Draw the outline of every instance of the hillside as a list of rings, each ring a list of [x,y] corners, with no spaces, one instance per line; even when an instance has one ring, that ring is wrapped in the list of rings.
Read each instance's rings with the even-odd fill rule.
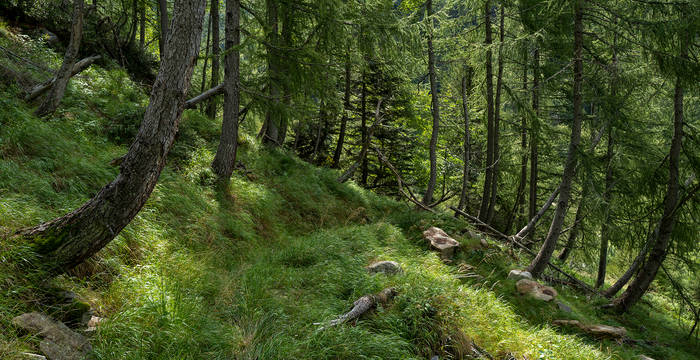
[[[470,358],[472,342],[496,359],[637,359],[640,353],[658,359],[698,359],[700,352],[696,339],[687,339],[671,315],[667,299],[657,294],[625,315],[613,315],[598,308],[608,301],[583,294],[567,286],[555,285],[560,300],[574,310],[568,313],[552,302],[545,303],[518,295],[513,280],[505,279],[509,269],[526,267],[529,257],[489,237],[485,248],[469,224],[445,213],[431,214],[350,183],[338,184],[336,170],[315,167],[284,150],[267,150],[250,132],[240,135],[239,166],[226,190],[215,187],[210,167],[216,147],[218,123],[193,110],[186,111],[166,168],[144,209],[103,251],[66,274],[45,282],[41,273],[25,273],[28,264],[40,261],[26,244],[13,240],[12,231],[57,217],[79,206],[119,172],[112,162],[126,152],[147,100],[145,91],[121,70],[94,66],[72,80],[60,111],[48,119],[36,118],[14,85],[3,85],[0,101],[0,322],[0,359],[24,359],[23,352],[37,353],[39,340],[11,325],[12,317],[35,310],[68,321],[82,307],[89,306],[95,315],[105,319],[89,336],[96,359],[383,359]],[[633,344],[598,339],[550,325],[555,318],[625,326]],[[322,325],[349,310],[356,299],[391,287],[397,291],[396,299],[354,322],[323,329]],[[421,236],[429,226],[441,227],[462,244],[454,261],[445,264]],[[404,270],[396,275],[369,274],[365,267],[376,259],[397,261]],[[74,292],[77,300],[62,305],[55,299],[59,291]],[[8,37],[1,38],[4,48],[16,46]],[[38,54],[54,54],[39,44]]]

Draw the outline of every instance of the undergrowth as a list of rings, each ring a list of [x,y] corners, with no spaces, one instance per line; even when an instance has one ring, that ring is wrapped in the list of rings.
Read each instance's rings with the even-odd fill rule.
[[[58,315],[45,300],[47,289],[56,287],[77,293],[98,315],[107,319],[90,338],[96,359],[392,359],[459,358],[470,339],[500,359],[510,354],[526,359],[631,359],[641,352],[662,359],[696,359],[700,353],[691,341],[683,340],[669,319],[642,304],[626,317],[611,316],[591,306],[601,301],[558,287],[563,301],[573,308],[573,313],[562,313],[553,303],[542,304],[516,296],[513,282],[504,278],[517,261],[499,246],[480,248],[478,240],[459,235],[465,225],[452,217],[416,212],[412,207],[349,184],[336,183],[336,171],[316,168],[285,152],[264,150],[247,134],[242,135],[239,158],[249,173],[236,172],[226,192],[212,186],[211,162],[215,149],[218,124],[194,111],[185,112],[177,140],[165,171],[143,210],[102,252],[66,275],[44,282],[41,274],[25,274],[23,264],[39,260],[28,247],[10,237],[14,230],[49,220],[79,206],[116,175],[118,168],[109,163],[125,153],[145,107],[146,94],[128,79],[123,71],[96,68],[72,82],[61,111],[48,121],[35,118],[30,107],[18,99],[17,89],[5,88],[0,99],[0,323],[0,359],[16,359],[25,351],[36,351],[38,339],[27,336],[11,325],[11,318],[27,311],[43,311]],[[651,345],[631,346],[593,339],[547,325],[554,319],[563,317],[625,325],[635,338],[659,337]],[[346,312],[357,298],[393,286],[399,293],[394,301],[356,322],[321,330],[321,325]],[[463,251],[451,265],[443,263],[421,238],[422,229],[437,224],[462,242]],[[405,271],[396,275],[369,275],[364,267],[374,260],[398,261]]]

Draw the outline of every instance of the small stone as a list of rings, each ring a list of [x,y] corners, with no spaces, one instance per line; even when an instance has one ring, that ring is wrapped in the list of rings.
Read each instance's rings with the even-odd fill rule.
[[[374,273],[395,274],[401,272],[402,270],[401,266],[397,262],[393,261],[378,261],[373,263],[366,267],[369,273]]]
[[[653,358],[643,355],[639,355],[638,358],[641,360],[654,360]]]
[[[567,313],[571,313],[572,311],[572,309],[567,305],[563,303],[558,301],[556,304],[559,309],[560,310]]]
[[[423,234],[424,238],[429,241],[432,247],[436,249],[440,252],[441,259],[446,260],[451,260],[454,254],[455,249],[459,247],[459,242],[452,238],[445,232],[441,229],[436,227],[431,227],[424,231]]]
[[[489,248],[489,245],[487,241],[483,238],[481,238],[480,241],[481,246],[484,248]]]
[[[508,279],[512,279],[516,281],[523,279],[528,279],[532,280],[532,276],[530,272],[522,270],[512,269],[509,273],[507,277]]]
[[[516,284],[516,288],[518,292],[522,295],[527,295],[533,298],[544,301],[550,301],[554,299],[557,295],[556,290],[548,286],[542,285],[533,280],[525,279],[520,279]]]

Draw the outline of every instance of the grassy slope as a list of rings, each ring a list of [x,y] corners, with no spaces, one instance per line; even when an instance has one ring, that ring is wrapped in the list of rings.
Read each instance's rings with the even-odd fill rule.
[[[700,350],[673,338],[681,336],[667,318],[642,305],[624,319],[594,312],[588,299],[559,287],[562,298],[574,308],[574,316],[558,312],[555,305],[536,303],[515,295],[513,282],[503,279],[513,260],[498,248],[480,249],[474,239],[460,238],[466,248],[454,264],[469,263],[477,268],[444,265],[419,237],[422,229],[435,224],[454,234],[464,226],[448,216],[431,216],[349,184],[336,184],[334,171],[315,168],[283,153],[269,153],[247,140],[239,157],[253,173],[233,175],[230,197],[216,192],[208,183],[211,176],[208,166],[213,156],[216,124],[188,111],[171,162],[145,208],[127,228],[95,258],[68,276],[55,279],[52,284],[76,292],[102,316],[109,319],[92,338],[97,359],[363,359],[424,359],[435,353],[455,354],[462,331],[488,351],[502,357],[509,352],[532,359],[630,359],[641,352],[662,359],[696,359]],[[10,89],[0,95],[0,234],[58,216],[79,205],[117,173],[108,161],[126,152],[126,146],[107,140],[105,130],[117,117],[130,114],[146,98],[131,87],[122,73],[95,69],[74,83],[59,116],[47,122],[36,119]],[[35,261],[27,250],[11,240],[0,237],[0,358],[11,358],[36,346],[37,340],[18,334],[9,319],[30,309],[53,313],[57,310],[42,301],[43,291],[21,271],[23,261]],[[603,343],[547,326],[552,319],[566,316],[626,325],[635,338],[658,339],[664,345],[645,348]],[[394,285],[400,294],[391,305],[357,322],[320,331],[314,323],[327,321],[348,310],[355,298]],[[400,261],[405,273],[396,276],[368,275],[363,267],[375,259]],[[481,278],[462,277],[465,272],[481,274]],[[648,311],[660,319],[645,319]],[[647,333],[640,332],[640,323],[647,327]]]

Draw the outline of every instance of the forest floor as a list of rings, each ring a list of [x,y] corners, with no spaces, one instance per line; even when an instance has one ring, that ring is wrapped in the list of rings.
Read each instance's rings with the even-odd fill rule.
[[[525,267],[527,254],[510,251],[492,238],[485,249],[477,239],[461,235],[468,225],[446,214],[430,214],[353,185],[336,183],[337,171],[314,167],[285,152],[264,150],[248,133],[243,135],[239,158],[248,170],[235,172],[228,190],[214,188],[209,168],[218,138],[218,124],[194,111],[186,111],[168,164],[146,206],[126,229],[95,257],[68,274],[43,283],[36,280],[41,274],[25,274],[23,264],[34,259],[30,250],[9,238],[13,230],[57,217],[77,207],[117,174],[118,169],[109,162],[127,152],[129,135],[137,128],[147,96],[122,71],[94,67],[73,80],[59,112],[48,121],[35,118],[15,87],[2,85],[0,104],[0,324],[0,359],[22,359],[22,351],[36,352],[38,340],[11,326],[12,318],[27,311],[39,311],[61,319],[67,310],[47,301],[47,287],[72,291],[105,320],[90,337],[96,359],[396,359],[459,358],[468,338],[498,359],[621,359],[635,359],[642,354],[658,359],[700,359],[698,340],[688,339],[671,311],[670,300],[654,295],[622,317],[599,309],[607,300],[588,296],[568,287],[555,286],[559,299],[573,310],[565,313],[555,305],[517,295],[514,281],[506,279],[509,269]],[[348,311],[357,298],[392,286],[399,292],[394,301],[353,322],[321,330],[321,325]],[[571,319],[626,327],[636,345],[597,339],[550,325],[554,319]],[[429,226],[439,226],[461,242],[461,250],[451,264],[444,264],[421,236]],[[369,274],[365,267],[374,260],[393,260],[402,265],[403,272],[395,275]],[[49,51],[38,44],[36,60]],[[11,40],[0,36],[3,47],[12,48]],[[10,64],[1,55],[0,64]]]

